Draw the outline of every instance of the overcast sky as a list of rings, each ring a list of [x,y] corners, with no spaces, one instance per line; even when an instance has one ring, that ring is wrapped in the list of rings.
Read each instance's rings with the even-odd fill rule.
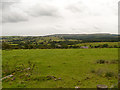
[[[2,22],[2,24],[0,24],[0,29],[2,25],[3,26],[2,31],[2,35],[40,35],[59,34],[79,34],[102,33],[118,33],[118,1],[120,0],[0,0],[1,1],[0,6],[2,5],[2,7],[0,7],[0,11],[2,11],[2,19],[0,19]]]

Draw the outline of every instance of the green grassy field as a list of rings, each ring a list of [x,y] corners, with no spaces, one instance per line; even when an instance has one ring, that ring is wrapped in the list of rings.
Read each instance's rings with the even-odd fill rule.
[[[84,45],[89,46],[91,46],[89,45],[95,46],[99,45],[108,44],[108,45],[113,47],[114,45],[119,46],[119,43],[117,42],[98,42],[94,43],[95,42],[91,43],[86,43],[76,44],[76,46],[86,46]]]
[[[118,72],[118,65],[119,64],[115,63],[118,59],[118,49],[116,48],[99,48],[97,49],[41,49],[21,50],[3,50],[2,54],[3,66],[3,77],[4,77],[10,74],[14,74],[14,76],[10,78],[3,80],[3,88],[52,88],[75,88],[75,86],[79,86],[81,88],[96,88],[96,85],[101,84],[109,85],[107,86],[110,87],[118,82],[117,76]],[[96,62],[99,60],[107,61],[102,64]],[[32,64],[34,66],[33,70],[24,70],[27,68],[32,68]],[[57,77],[55,78],[51,78],[51,76]]]

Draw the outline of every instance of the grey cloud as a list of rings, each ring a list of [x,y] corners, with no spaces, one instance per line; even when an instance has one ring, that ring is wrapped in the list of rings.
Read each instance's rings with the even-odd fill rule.
[[[30,15],[35,17],[44,16],[58,16],[58,12],[57,8],[56,8],[53,6],[48,5],[44,4],[45,5],[39,4],[38,4],[34,6],[27,11],[29,15],[30,13]]]
[[[9,9],[11,5],[18,3],[20,3],[21,0],[3,0],[1,1],[0,2],[0,3],[2,7],[0,7],[0,9]]]
[[[82,2],[77,2],[79,3],[74,3],[68,6],[67,6],[66,10],[67,9],[74,13],[79,12],[83,12],[84,11],[86,7],[84,6]]]
[[[1,3],[1,5],[0,9],[4,10],[5,9],[9,9],[12,4],[15,4],[12,2],[8,2],[10,3]]]
[[[19,2],[21,0],[0,0],[0,3],[4,3],[13,2]]]
[[[29,20],[23,17],[18,16],[20,15],[13,15],[15,16],[10,16],[4,17],[3,16],[2,23],[14,23],[24,21],[25,21]]]
[[[90,16],[100,16],[100,13],[96,11],[97,12],[93,11],[90,11],[92,10],[88,7],[90,6],[85,5],[83,2],[79,1],[78,3],[74,3],[70,5],[68,5],[66,9],[70,11],[75,14],[77,13],[81,15]]]
[[[66,8],[68,9],[74,13],[75,12],[82,12],[82,8],[79,8],[75,6],[71,5],[68,7]]]
[[[53,17],[57,17],[61,15],[58,13],[58,8],[55,7],[55,6],[43,3],[39,3],[34,6],[30,6],[32,7],[25,9],[27,10],[20,10],[19,12],[19,7],[17,7],[17,3],[19,6],[20,2],[19,3],[17,2],[9,2],[5,3],[2,3],[2,9],[3,13],[2,20],[3,23],[14,23],[19,22],[28,21],[28,17],[30,16],[35,17],[46,16]],[[19,1],[21,0],[17,0]]]
[[[12,2],[6,2],[2,3],[2,21],[1,19],[2,23],[14,23],[18,22],[27,21],[28,19],[25,13],[26,12],[24,12],[20,9],[16,7],[13,7],[13,5],[16,5],[20,3],[19,1],[21,0],[17,0],[17,2],[13,2],[16,0],[7,0]]]
[[[2,16],[2,22],[5,23],[14,23],[23,21],[27,21],[28,20],[27,16],[26,16],[22,13],[15,12],[9,11],[8,12],[4,12]]]

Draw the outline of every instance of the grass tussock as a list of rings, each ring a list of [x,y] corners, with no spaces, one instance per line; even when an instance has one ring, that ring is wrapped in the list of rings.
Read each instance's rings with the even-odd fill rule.
[[[112,78],[113,77],[118,78],[117,74],[115,72],[108,69],[104,69],[100,68],[99,69],[95,69],[97,70],[93,69],[92,68],[91,73],[93,73],[99,76],[108,78]]]
[[[15,64],[14,68],[9,68],[10,66],[8,62],[5,63],[2,67],[4,68],[2,72],[3,72],[3,77],[8,75],[13,74],[13,75],[19,73],[25,72],[29,73],[27,72],[32,73],[34,69],[36,66],[35,64],[30,61],[28,61],[27,64]],[[7,68],[6,69],[6,67],[7,67]]]
[[[118,60],[107,60],[99,59],[101,60],[97,60],[96,63],[99,64],[117,64],[118,62]]]

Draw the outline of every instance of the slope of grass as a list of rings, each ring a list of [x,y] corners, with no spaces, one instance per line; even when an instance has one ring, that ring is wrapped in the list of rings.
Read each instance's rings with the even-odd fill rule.
[[[118,64],[97,64],[96,61],[101,59],[104,60],[110,61],[117,60],[118,58],[118,49],[114,48],[99,48],[97,49],[41,49],[21,50],[3,50],[2,55],[3,53],[3,77],[10,74],[14,74],[14,76],[10,78],[3,80],[3,88],[51,88],[73,88],[76,86],[78,86],[82,88],[96,88],[96,85],[100,84],[104,84],[109,86],[113,85],[117,83]],[[22,67],[28,68],[34,65],[35,63],[35,68],[31,71],[16,71],[16,67],[18,69],[24,68]],[[53,76],[57,78],[50,78],[50,76]],[[22,65],[24,66],[19,66]]]

